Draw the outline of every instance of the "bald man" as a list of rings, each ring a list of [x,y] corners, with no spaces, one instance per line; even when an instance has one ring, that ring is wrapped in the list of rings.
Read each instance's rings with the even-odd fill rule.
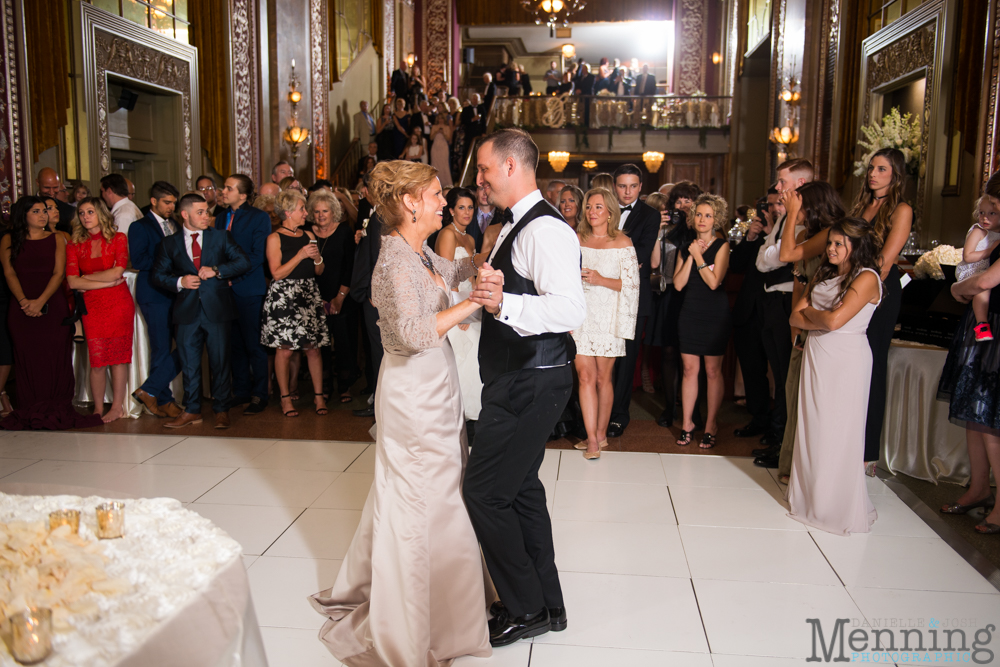
[[[54,198],[60,217],[60,225],[64,225],[69,226],[76,214],[76,209],[58,198],[59,193],[64,189],[60,176],[54,169],[46,167],[39,171],[36,180],[38,195]]]
[[[265,183],[260,186],[258,194],[260,196],[274,196],[278,195],[282,191],[277,183]]]

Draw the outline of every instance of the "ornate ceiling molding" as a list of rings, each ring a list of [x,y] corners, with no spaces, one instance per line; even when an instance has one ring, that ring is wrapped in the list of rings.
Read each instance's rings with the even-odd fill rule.
[[[325,0],[310,0],[310,39],[312,118],[312,128],[315,176],[316,180],[329,178],[330,164],[328,147],[329,137],[329,97],[330,81],[329,62],[326,45],[329,43],[326,4]]]
[[[0,25],[3,47],[0,51],[0,71],[2,75],[0,82],[0,210],[6,215],[19,192],[26,191],[29,177],[24,170],[21,124],[21,90],[19,86],[17,50],[15,36],[14,0],[2,0],[2,12],[0,12]]]
[[[446,73],[451,71],[452,49],[452,0],[425,0],[422,13],[423,23],[423,60],[425,64],[424,75],[430,94],[447,88]]]
[[[230,13],[231,79],[231,106],[234,116],[233,166],[236,172],[248,175],[257,182],[262,174],[260,162],[260,147],[261,131],[258,104],[259,97],[258,66],[259,39],[256,29],[257,24],[256,3],[252,0],[229,0]]]
[[[384,85],[388,86],[388,83],[392,72],[397,65],[395,37],[396,27],[396,21],[395,0],[384,0],[383,35],[383,75]]]
[[[706,70],[707,36],[707,4],[705,0],[679,0],[680,11],[676,73],[675,92],[680,95],[689,95],[704,90]]]
[[[95,9],[86,3],[81,3],[82,43],[84,82],[84,107],[86,112],[88,141],[90,147],[90,180],[96,180],[110,172],[111,162],[108,126],[109,103],[107,89],[109,75],[137,81],[179,96],[181,101],[182,148],[178,157],[181,168],[181,189],[193,190],[196,170],[200,172],[200,155],[196,155],[195,146],[200,146],[200,134],[197,113],[197,52],[194,48],[148,30],[126,20]]]

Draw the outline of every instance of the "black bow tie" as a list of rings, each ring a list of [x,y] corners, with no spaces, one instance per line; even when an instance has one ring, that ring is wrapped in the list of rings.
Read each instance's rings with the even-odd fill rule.
[[[496,212],[497,220],[503,223],[513,223],[513,214],[510,208],[506,208],[500,211]]]
[[[629,212],[633,210],[633,204],[629,204],[631,205],[624,206],[620,208],[620,213]]]

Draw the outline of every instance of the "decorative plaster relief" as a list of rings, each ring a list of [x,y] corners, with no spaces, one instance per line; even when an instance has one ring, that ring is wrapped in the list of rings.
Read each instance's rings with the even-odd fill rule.
[[[327,179],[329,175],[328,132],[329,120],[329,90],[330,86],[329,63],[327,56],[328,32],[326,5],[325,0],[310,0],[310,42],[312,109],[312,132],[314,155],[315,179]]]

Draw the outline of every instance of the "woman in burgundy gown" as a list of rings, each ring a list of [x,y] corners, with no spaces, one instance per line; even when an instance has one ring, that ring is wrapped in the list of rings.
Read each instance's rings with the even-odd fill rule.
[[[102,199],[90,196],[78,204],[76,217],[73,222],[72,244],[67,247],[66,268],[67,279],[71,288],[81,293],[87,307],[87,313],[83,315],[83,326],[89,352],[91,393],[95,404],[94,413],[108,423],[121,417],[124,413],[128,368],[132,360],[135,305],[123,276],[128,264],[128,241],[125,234],[118,232],[113,218]],[[103,414],[107,369],[111,370],[113,396],[111,408]]]
[[[0,240],[0,259],[11,294],[8,311],[8,326],[14,349],[14,369],[16,392],[15,410],[0,422],[0,428],[9,430],[38,429],[56,430],[101,425],[100,417],[77,414],[72,405],[75,385],[72,363],[72,328],[61,323],[69,314],[68,302],[61,287],[65,265],[65,242],[62,237],[47,230],[48,219],[43,200],[26,195],[17,201],[11,213],[10,233]]]

